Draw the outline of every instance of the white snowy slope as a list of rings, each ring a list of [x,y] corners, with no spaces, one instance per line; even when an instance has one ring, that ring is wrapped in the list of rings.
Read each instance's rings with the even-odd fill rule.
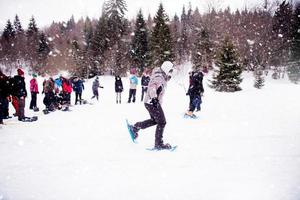
[[[254,89],[252,75],[245,73],[241,92],[231,93],[214,92],[207,85],[209,77],[204,77],[205,93],[203,98],[202,111],[198,113],[199,119],[184,119],[183,115],[188,105],[188,98],[181,83],[188,84],[187,77],[170,80],[163,105],[167,121],[163,141],[179,146],[175,152],[164,151],[154,152],[145,149],[154,145],[154,128],[141,130],[137,145],[131,142],[125,123],[126,118],[132,123],[148,118],[148,113],[140,101],[133,104],[127,104],[128,92],[128,78],[122,78],[126,90],[122,94],[122,104],[115,104],[114,77],[100,77],[100,82],[105,88],[99,90],[100,97],[99,102],[90,100],[92,79],[86,82],[83,97],[95,104],[91,105],[79,105],[71,107],[71,112],[56,111],[45,116],[40,110],[38,122],[28,123],[18,122],[16,118],[5,121],[6,125],[0,127],[0,200],[120,200],[124,199],[139,200],[257,200],[300,200],[300,86],[292,84],[286,80],[275,81],[267,78],[266,86],[260,90]],[[41,93],[38,102],[41,111],[43,107]],[[27,116],[37,114],[26,110]],[[137,92],[137,99],[140,100],[140,88]],[[27,110],[31,99],[27,98]],[[74,93],[71,101],[74,105]]]

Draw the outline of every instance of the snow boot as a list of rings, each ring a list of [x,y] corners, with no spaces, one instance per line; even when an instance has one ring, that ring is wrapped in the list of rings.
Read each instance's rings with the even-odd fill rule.
[[[158,150],[170,149],[173,147],[171,145],[167,143],[166,144],[160,143],[162,144],[156,144],[154,148]]]
[[[130,125],[129,126],[129,127],[131,131],[133,134],[133,139],[136,140],[138,136],[138,133],[139,129],[134,126]]]

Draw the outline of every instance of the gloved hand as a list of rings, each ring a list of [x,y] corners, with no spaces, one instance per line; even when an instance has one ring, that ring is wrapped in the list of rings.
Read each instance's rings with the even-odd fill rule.
[[[152,98],[151,102],[153,106],[157,108],[159,106],[159,102],[158,98]]]

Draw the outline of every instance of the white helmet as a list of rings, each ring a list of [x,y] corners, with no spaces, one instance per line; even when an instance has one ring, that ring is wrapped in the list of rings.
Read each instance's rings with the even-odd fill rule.
[[[162,64],[161,69],[169,76],[172,74],[173,70],[173,65],[170,61],[166,61]]]

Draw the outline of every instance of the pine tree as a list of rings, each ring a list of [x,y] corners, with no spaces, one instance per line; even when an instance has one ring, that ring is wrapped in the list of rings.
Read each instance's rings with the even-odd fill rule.
[[[96,73],[96,71],[99,71],[100,66],[103,67],[105,66],[103,64],[105,60],[105,53],[108,49],[108,45],[109,39],[108,20],[107,16],[103,10],[102,15],[102,16],[101,16],[96,26],[94,34],[91,45],[91,50],[94,62],[92,63],[91,64],[92,70],[91,68],[92,73]]]
[[[16,60],[15,51],[15,30],[13,26],[10,21],[9,19],[6,24],[5,28],[2,34],[1,39],[2,52],[4,56],[4,61],[5,65],[11,66],[11,70],[13,66],[13,64]]]
[[[227,92],[233,92],[241,90],[240,86],[239,86],[242,81],[241,75],[242,71],[242,67],[239,63],[238,58],[235,47],[227,35],[224,40],[218,55],[216,62],[217,69],[214,74],[211,87],[215,89],[216,91]]]
[[[180,45],[181,43],[180,24],[179,17],[175,14],[173,19],[172,22],[170,30],[171,28],[172,37],[174,45],[174,50],[175,62],[179,64],[182,64],[182,50]]]
[[[139,74],[143,72],[145,67],[148,66],[149,47],[148,46],[148,31],[146,27],[146,24],[144,20],[143,15],[141,10],[139,10],[136,21],[135,26],[134,35],[132,39],[131,48],[131,56],[134,63],[137,66]]]
[[[169,20],[161,3],[154,19],[154,23],[155,25],[151,34],[150,41],[151,59],[153,66],[160,66],[163,62],[167,60],[172,61],[174,60],[173,47],[171,35],[170,30],[167,24]]]
[[[80,70],[82,71],[81,76],[84,77],[89,78],[90,74],[90,71],[92,71],[92,74],[97,74],[94,72],[98,71],[96,66],[93,61],[92,40],[93,42],[93,27],[90,19],[87,17],[84,24],[84,28],[83,32],[84,36],[84,45],[83,52],[80,53],[84,54],[82,56],[83,62],[82,62],[80,67],[84,69]],[[80,51],[78,48],[75,50]]]
[[[31,67],[33,67],[34,68],[37,63],[38,56],[37,51],[39,47],[39,37],[38,30],[34,17],[32,16],[29,23],[28,28],[26,32],[27,42],[27,51],[26,58],[28,62],[29,60]]]
[[[20,21],[18,15],[16,15],[15,18],[14,23],[14,27],[16,35],[15,47],[16,51],[16,56],[17,56],[19,60],[25,58],[25,54],[24,47],[26,45],[25,38],[25,34],[24,29],[23,29]]]
[[[122,38],[123,34],[126,30],[126,21],[124,17],[125,13],[127,10],[127,6],[125,1],[123,0],[107,0],[104,5],[105,12],[108,18],[108,24],[109,42],[109,46],[112,47],[116,42]]]
[[[290,61],[288,66],[287,73],[289,78],[293,83],[297,83],[300,82],[300,3],[297,3],[293,14],[292,34],[291,37],[292,38],[291,45],[291,54]]]
[[[181,17],[181,31],[180,48],[180,53],[183,61],[187,61],[189,56],[188,39],[188,17],[185,12],[185,7],[183,6]]]
[[[263,69],[260,67],[258,67],[254,72],[254,79],[255,77],[254,86],[255,88],[260,89],[264,86],[264,82],[265,82],[263,75]]]
[[[15,16],[14,24],[14,28],[17,35],[19,34],[23,34],[24,33],[24,29],[23,29],[20,21],[18,15]]]
[[[273,50],[273,61],[274,65],[281,65],[285,64],[288,60],[288,56],[289,52],[291,38],[292,16],[292,7],[289,3],[284,0],[279,6],[277,10],[275,12],[273,19],[273,30],[275,34],[275,37],[273,41],[276,44],[274,49]]]
[[[12,44],[13,41],[15,37],[15,30],[13,26],[10,21],[11,20],[8,20],[5,28],[2,34],[2,37],[3,39],[11,44]]]
[[[48,40],[46,36],[42,31],[39,35],[39,42],[37,52],[38,58],[37,65],[32,67],[35,72],[40,72],[38,73],[44,72],[46,67],[47,63],[48,56],[50,52],[50,49]]]
[[[194,44],[193,54],[192,55],[193,69],[198,70],[207,70],[211,64],[212,62],[212,52],[211,47],[212,49],[212,44],[210,40],[208,31],[205,29],[201,30],[200,28],[197,28],[198,32],[196,35],[196,41]]]

